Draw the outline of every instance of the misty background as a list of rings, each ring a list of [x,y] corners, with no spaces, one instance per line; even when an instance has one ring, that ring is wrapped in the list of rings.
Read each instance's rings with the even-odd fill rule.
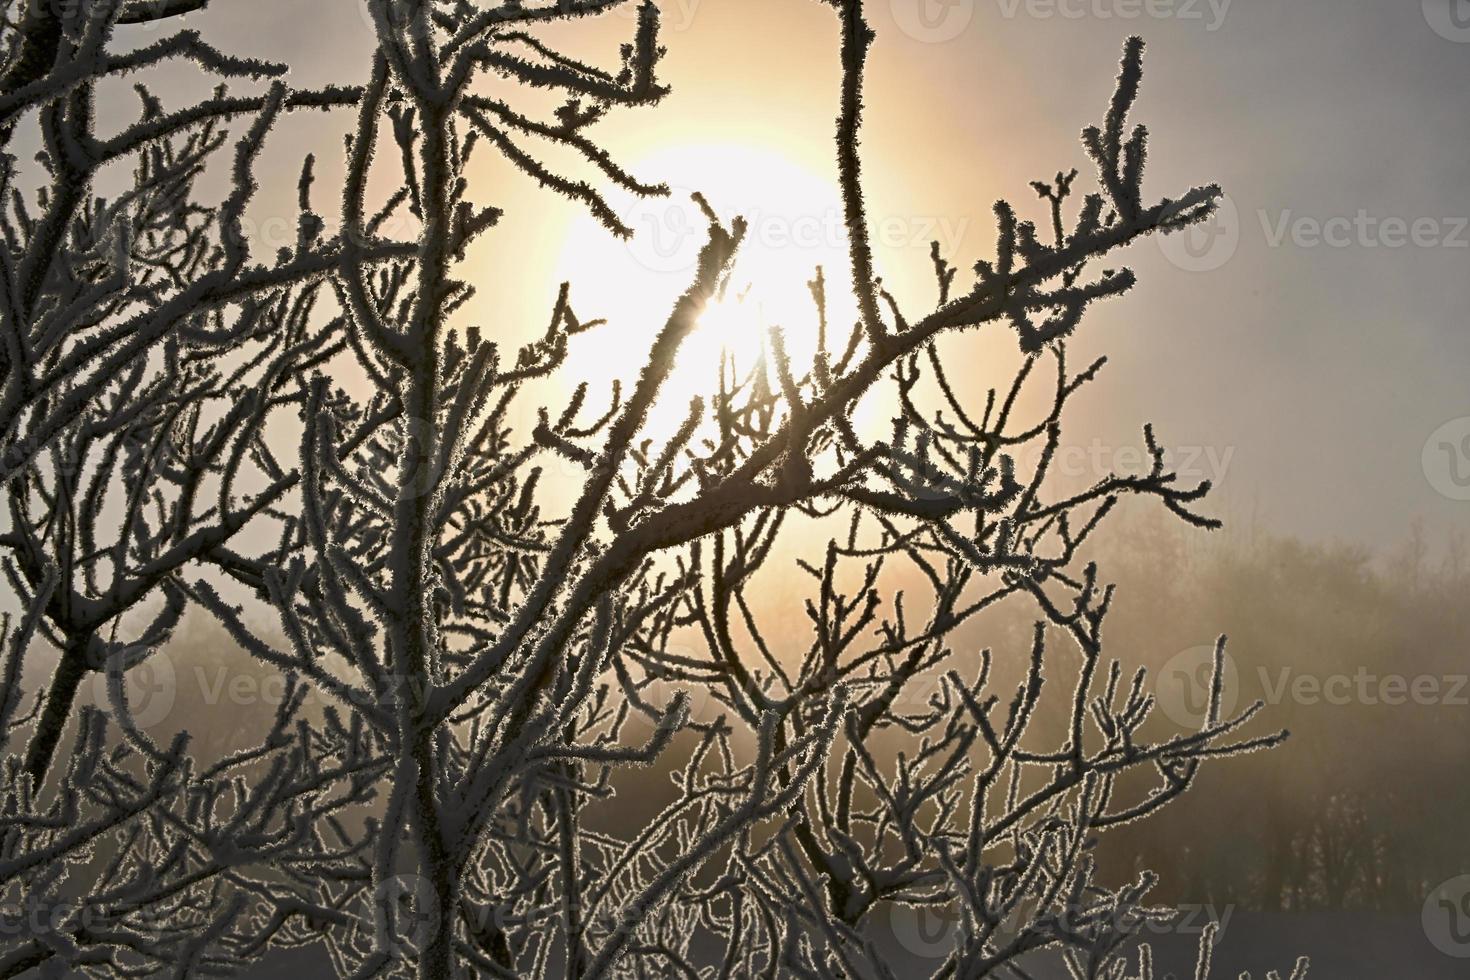
[[[1229,456],[1219,481],[1235,507],[1295,536],[1387,546],[1401,541],[1417,518],[1436,539],[1470,526],[1470,507],[1437,489],[1422,462],[1426,444],[1441,425],[1469,415],[1470,205],[1470,6],[1460,0],[1346,4],[1323,0],[874,0],[868,15],[876,28],[864,139],[866,184],[874,221],[908,222],[912,235],[877,236],[878,263],[902,300],[929,301],[928,239],[936,236],[963,266],[994,248],[990,205],[1002,195],[1024,207],[1034,202],[1025,182],[1085,163],[1076,134],[1105,104],[1123,37],[1138,32],[1150,43],[1138,115],[1152,130],[1149,185],[1164,194],[1214,179],[1232,201],[1209,241],[1149,240],[1131,249],[1141,287],[1095,313],[1089,335],[1114,358],[1091,418],[1075,420],[1074,441],[1131,446],[1140,420],[1155,419],[1166,445]],[[607,120],[601,138],[642,176],[705,192],[715,205],[759,197],[763,173],[692,174],[655,158],[670,145],[717,141],[769,148],[829,177],[837,78],[831,13],[813,0],[663,0],[667,78],[674,91],[655,111]],[[371,38],[359,0],[222,2],[187,20],[218,44],[289,63],[293,86],[360,79]],[[509,214],[486,250],[482,293],[494,293],[496,320],[512,329],[540,329],[574,207],[506,175],[499,198]],[[316,114],[292,120],[268,156],[294,175],[304,149],[321,150],[322,180],[341,172],[340,136],[349,124]],[[682,288],[680,276],[641,267],[637,247],[605,241],[608,280],[655,310]],[[579,22],[566,34],[591,53],[630,35],[632,16],[615,14]],[[256,206],[260,222],[289,214],[294,182],[286,180]],[[810,275],[809,250],[795,242],[783,248],[796,274]],[[605,300],[582,288],[589,312]]]
[[[1470,2],[1345,3],[1319,0],[870,0],[877,34],[869,75],[864,157],[871,218],[895,230],[874,236],[879,267],[902,304],[932,304],[930,238],[961,268],[992,252],[994,200],[1035,207],[1026,182],[1086,163],[1076,134],[1104,107],[1123,37],[1138,32],[1150,42],[1138,115],[1152,129],[1149,187],[1161,195],[1217,180],[1231,204],[1208,231],[1135,245],[1127,257],[1141,283],[1128,297],[1096,308],[1074,344],[1078,361],[1106,350],[1111,364],[1069,415],[1063,475],[1086,484],[1112,469],[1141,468],[1139,425],[1151,420],[1183,476],[1217,483],[1213,508],[1229,525],[1213,535],[1130,512],[1094,546],[1106,578],[1121,588],[1108,633],[1116,654],[1154,669],[1164,715],[1186,725],[1201,650],[1227,632],[1239,704],[1267,700],[1263,726],[1294,731],[1285,749],[1213,768],[1192,792],[1148,822],[1113,832],[1103,848],[1109,874],[1122,878],[1147,865],[1162,873],[1159,901],[1241,914],[1225,934],[1224,957],[1250,966],[1253,928],[1350,976],[1391,952],[1422,976],[1460,976],[1470,939],[1438,921],[1437,887],[1470,872],[1464,815],[1470,807],[1470,611],[1470,328]],[[744,144],[829,178],[838,75],[833,17],[813,0],[664,0],[665,76],[674,91],[659,109],[606,122],[603,143],[641,177],[704,191],[721,211],[768,197],[772,170],[680,171],[679,144]],[[583,316],[606,316],[638,346],[686,280],[664,251],[590,235],[573,207],[508,174],[489,174],[508,215],[483,248],[478,317],[492,332],[539,334],[560,277],[571,276]],[[187,21],[224,49],[290,63],[296,87],[362,80],[372,36],[359,0],[216,2]],[[251,207],[259,234],[291,214],[301,154],[316,151],[321,188],[340,178],[347,119],[313,114],[286,120],[262,159],[283,178]],[[233,731],[194,679],[226,662],[238,677],[253,670],[212,625],[193,615],[177,641],[178,693],[162,724],[210,729],[223,748]],[[632,32],[630,17],[593,18],[569,31],[592,54]],[[779,273],[806,278],[825,242],[768,243]],[[984,348],[976,346],[950,376],[984,391]],[[1001,650],[1028,625],[989,619],[984,642]],[[767,227],[824,226],[825,214],[795,207]],[[682,229],[678,211],[640,212],[653,236]],[[895,941],[921,956],[929,933],[895,926]],[[159,72],[182,93],[195,79]]]

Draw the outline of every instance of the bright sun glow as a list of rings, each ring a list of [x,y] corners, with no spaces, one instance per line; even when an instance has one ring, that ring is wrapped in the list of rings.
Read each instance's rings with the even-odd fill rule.
[[[808,284],[820,266],[826,278],[831,345],[840,349],[855,318],[840,195],[834,180],[774,150],[727,144],[707,144],[671,148],[652,154],[630,169],[642,178],[666,180],[674,193],[663,199],[615,201],[635,236],[619,243],[587,217],[571,223],[558,266],[559,275],[573,282],[573,301],[582,316],[606,317],[610,323],[574,346],[569,374],[600,386],[616,378],[629,382],[641,366],[649,345],[677,297],[688,287],[705,234],[705,222],[690,195],[699,189],[722,219],[743,216],[749,226],[725,297],[712,304],[682,348],[674,375],[667,381],[651,423],[666,433],[684,417],[691,398],[715,390],[722,355],[728,355],[742,376],[756,361],[769,328],[782,328],[792,361],[799,372],[811,364],[816,345],[818,316]]]

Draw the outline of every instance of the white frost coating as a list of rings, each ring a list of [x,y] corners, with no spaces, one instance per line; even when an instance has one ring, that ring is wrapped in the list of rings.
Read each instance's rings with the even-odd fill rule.
[[[1202,763],[1274,745],[1284,736],[1242,732],[1259,707],[1221,717],[1222,641],[1202,729],[1151,742],[1149,686],[1103,651],[1102,627],[1113,592],[1076,554],[1121,497],[1150,497],[1195,526],[1208,485],[1181,487],[1147,426],[1152,468],[1056,500],[1045,490],[1068,402],[1103,363],[1072,373],[1065,346],[1090,304],[1133,287],[1130,270],[1090,271],[1121,245],[1206,218],[1221,194],[1214,186],[1145,204],[1146,130],[1126,128],[1141,76],[1142,42],[1131,40],[1104,124],[1083,133],[1101,187],[1072,212],[1074,171],[1032,185],[1045,206],[1045,233],[1000,202],[996,253],[964,288],[936,243],[934,308],[903,312],[872,273],[858,149],[866,53],[873,38],[858,0],[834,0],[843,64],[836,151],[860,321],[830,325],[822,270],[811,282],[819,344],[811,371],[799,376],[776,330],[749,376],[724,368],[664,445],[646,439],[650,411],[701,311],[723,291],[746,226],[710,220],[693,280],[653,338],[638,380],[605,407],[588,406],[586,386],[523,434],[509,424],[534,379],[554,374],[586,330],[564,285],[542,339],[513,351],[458,314],[475,289],[462,267],[466,245],[496,226],[501,210],[472,202],[469,160],[481,145],[626,235],[595,182],[562,176],[537,154],[547,142],[582,156],[602,180],[641,196],[668,193],[625,172],[588,134],[609,111],[658,103],[659,12],[647,1],[612,71],[548,47],[540,26],[603,13],[630,0],[507,3],[371,0],[378,41],[366,86],[292,91],[281,67],[227,56],[184,29],[124,56],[106,51],[116,23],[164,22],[203,5],[195,0],[134,0],[97,5],[31,4],[0,27],[0,149],[28,124],[41,135],[41,194],[12,193],[21,165],[3,157],[0,217],[0,478],[9,502],[2,567],[24,611],[2,623],[0,889],[7,917],[0,975],[214,975],[307,943],[323,947],[340,977],[896,977],[875,929],[893,904],[946,906],[960,923],[934,977],[987,978],[1038,949],[1061,949],[1074,977],[1153,977],[1146,948],[1132,971],[1123,941],[1164,911],[1143,904],[1152,876],[1113,891],[1092,880],[1098,833],[1150,813],[1188,788]],[[260,743],[219,759],[191,755],[189,735],[141,722],[124,679],[161,653],[190,606],[216,618],[247,653],[285,681]],[[296,242],[265,256],[243,234],[261,147],[285,112],[336,107],[357,112],[335,236],[315,208],[313,159],[302,165]],[[273,79],[264,95],[214,97],[173,112],[143,88],[140,120],[105,141],[92,134],[95,85],[179,57],[211,76]],[[846,529],[800,563],[812,581],[801,627],[767,625],[757,577],[786,529],[836,522]],[[1026,358],[1009,388],[972,405],[935,345],[939,336],[1008,324]],[[991,651],[955,650],[956,633],[1001,600],[1031,603],[1037,622],[1018,685],[994,681]],[[647,766],[668,777],[651,820],[620,828],[598,811],[648,781]],[[891,439],[865,439],[851,420],[859,397],[880,384],[899,393]],[[552,520],[539,478],[548,463],[584,474],[570,511]],[[203,201],[194,183],[210,158],[227,153],[233,181],[224,201]],[[278,460],[265,439],[272,419],[301,420],[298,460]],[[552,121],[534,119],[512,105],[516,85],[564,97]],[[109,201],[92,190],[100,167],[133,160],[132,188]],[[22,666],[52,647],[62,656],[44,691],[21,691]],[[1050,408],[1040,422],[1017,422],[1019,391],[1049,384]],[[352,361],[375,390],[359,400],[334,383],[333,366]],[[85,679],[102,677],[106,705],[80,707],[75,695]],[[1153,772],[1152,791],[1124,793],[1120,775]],[[487,75],[515,83],[505,101],[481,93]],[[369,202],[369,174],[401,191]],[[1199,976],[1207,974],[1214,932],[1201,945]]]

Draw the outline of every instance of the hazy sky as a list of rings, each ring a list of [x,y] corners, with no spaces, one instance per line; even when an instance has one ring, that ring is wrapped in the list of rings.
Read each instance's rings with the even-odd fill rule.
[[[1420,517],[1433,532],[1470,528],[1458,463],[1470,484],[1470,422],[1440,428],[1470,414],[1470,123],[1470,2],[1455,0],[944,0],[868,0],[879,41],[873,50],[864,148],[880,269],[913,314],[932,303],[926,250],[935,236],[962,270],[993,251],[992,202],[1003,196],[1030,210],[1036,201],[1026,182],[1074,166],[1091,176],[1077,133],[1103,114],[1123,37],[1136,31],[1150,42],[1138,118],[1153,130],[1147,191],[1157,197],[1218,180],[1232,203],[1213,237],[1136,245],[1126,260],[1140,275],[1138,289],[1090,316],[1077,346],[1110,354],[1113,362],[1069,429],[1083,468],[1135,451],[1139,423],[1152,419],[1181,466],[1201,476],[1223,476],[1222,508],[1302,536],[1390,543]],[[836,104],[835,16],[815,0],[666,0],[666,77],[675,93],[661,106],[608,120],[603,139],[643,176],[706,192],[721,212],[755,214],[750,278],[768,280],[769,316],[787,321],[812,266],[841,256],[831,185],[831,126]],[[631,351],[653,333],[657,315],[684,286],[677,233],[688,225],[682,204],[629,212],[645,233],[626,246],[499,169],[485,167],[486,197],[511,211],[481,254],[479,318],[504,332],[541,331],[559,277],[571,275],[582,316],[608,315]],[[289,61],[295,86],[364,78],[369,36],[359,0],[214,0],[212,10],[189,18],[220,46]],[[322,187],[331,188],[349,121],[314,115],[291,123],[266,158],[289,175],[307,143],[323,154]],[[565,31],[580,52],[611,65],[633,22],[615,14]],[[951,370],[978,385],[991,374],[981,347]],[[289,212],[283,194],[263,197],[261,221]],[[595,355],[578,370],[599,371]]]

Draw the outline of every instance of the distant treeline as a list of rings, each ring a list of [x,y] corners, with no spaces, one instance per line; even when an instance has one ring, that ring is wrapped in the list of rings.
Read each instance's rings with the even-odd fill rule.
[[[1205,538],[1150,521],[1110,535],[1097,557],[1120,591],[1109,625],[1111,649],[1160,670],[1183,651],[1225,632],[1237,671],[1239,704],[1265,699],[1265,725],[1292,730],[1287,746],[1205,771],[1195,789],[1152,819],[1110,835],[1100,853],[1115,874],[1131,872],[1130,862],[1153,868],[1163,876],[1159,897],[1171,902],[1215,902],[1268,911],[1343,909],[1417,913],[1427,892],[1441,881],[1470,871],[1470,687],[1470,558],[1462,540],[1430,541],[1417,528],[1403,544],[1378,556],[1358,546],[1304,543],[1285,536],[1225,531]]]
[[[1101,865],[1111,879],[1132,878],[1142,866],[1159,872],[1158,902],[1269,911],[1356,910],[1415,913],[1434,884],[1470,870],[1470,683],[1470,553],[1461,541],[1429,541],[1419,532],[1381,555],[1354,545],[1310,544],[1286,536],[1238,530],[1207,534],[1150,518],[1135,518],[1114,527],[1092,554],[1118,591],[1108,623],[1109,651],[1129,666],[1148,666],[1162,698],[1176,697],[1180,659],[1228,633],[1237,705],[1267,700],[1258,729],[1288,728],[1293,736],[1284,747],[1207,769],[1192,791],[1148,819],[1110,832],[1098,848]],[[188,728],[205,757],[251,744],[269,717],[278,678],[243,654],[209,618],[190,614],[170,645],[172,705],[153,714],[159,731]],[[1017,604],[980,619],[968,639],[995,651],[997,676],[1008,679],[1020,667],[1030,630],[1024,605]],[[605,802],[598,822],[642,824],[665,800],[669,775],[656,767],[627,775],[623,793]],[[806,626],[789,586],[773,583],[767,601],[792,607],[789,632],[797,649]],[[705,715],[718,714],[719,704],[695,698]],[[1153,724],[1169,725],[1168,711],[1157,711]],[[1064,701],[1068,693],[1059,686],[1049,696]]]

